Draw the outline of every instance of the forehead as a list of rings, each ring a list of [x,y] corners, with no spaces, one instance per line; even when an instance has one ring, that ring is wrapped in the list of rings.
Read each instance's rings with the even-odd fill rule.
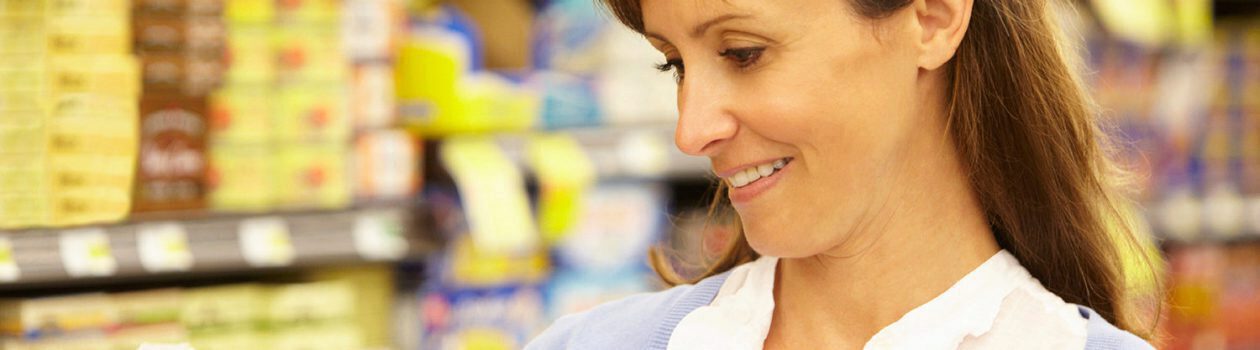
[[[846,0],[641,0],[640,5],[645,31],[658,33],[678,31],[701,23],[709,19],[727,15],[743,16],[748,19],[778,21],[789,21],[801,19],[812,13],[818,13],[822,7],[837,7]]]

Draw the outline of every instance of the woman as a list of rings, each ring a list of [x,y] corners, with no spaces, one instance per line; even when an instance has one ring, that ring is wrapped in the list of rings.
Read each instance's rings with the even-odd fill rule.
[[[664,55],[663,71],[672,71],[678,82],[677,146],[686,153],[709,158],[742,225],[742,234],[700,280],[662,292],[632,297],[561,319],[531,344],[530,348],[624,349],[843,349],[1050,348],[1137,349],[1151,346],[1128,331],[1140,332],[1123,301],[1120,249],[1138,245],[1130,230],[1109,234],[1122,218],[1108,175],[1111,171],[1089,101],[1058,42],[1056,24],[1046,0],[603,0],[623,23],[641,33]],[[654,264],[671,283],[680,283],[660,254],[654,254]]]

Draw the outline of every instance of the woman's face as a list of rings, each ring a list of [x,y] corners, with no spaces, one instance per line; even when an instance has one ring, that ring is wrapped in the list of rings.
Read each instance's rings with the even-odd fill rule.
[[[907,29],[914,11],[899,11],[877,22],[855,14],[846,0],[642,0],[645,34],[679,77],[676,145],[686,153],[709,157],[715,172],[730,186],[730,199],[739,213],[750,245],[761,254],[788,258],[812,256],[839,247],[855,232],[873,231],[867,227],[880,224],[874,217],[892,210],[889,199],[900,176],[930,149],[939,148],[943,127],[927,106],[914,31]]]

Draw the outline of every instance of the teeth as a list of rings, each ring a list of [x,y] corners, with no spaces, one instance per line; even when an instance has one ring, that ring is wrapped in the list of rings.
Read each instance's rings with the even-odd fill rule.
[[[774,170],[775,170],[771,164],[762,164],[756,168],[761,178],[762,177],[766,177],[772,174]]]
[[[736,188],[742,187],[763,177],[768,177],[778,170],[786,166],[787,161],[783,159],[779,159],[774,162],[751,167],[742,170],[727,178],[730,185]]]
[[[734,175],[731,179],[732,184],[736,187],[740,187],[744,186],[751,181],[747,176],[745,171],[740,171]]]

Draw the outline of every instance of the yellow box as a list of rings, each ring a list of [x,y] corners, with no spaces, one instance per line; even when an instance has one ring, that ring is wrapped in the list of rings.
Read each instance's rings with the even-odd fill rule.
[[[84,118],[89,118],[103,120],[108,123],[123,124],[134,129],[138,123],[139,103],[138,98],[133,96],[91,93],[63,93],[55,95],[50,101],[50,121],[66,120],[77,123]]]
[[[342,45],[342,38],[338,26],[332,25],[303,24],[278,27],[275,40],[278,57],[278,77],[281,82],[298,84],[315,83],[342,82],[349,76],[350,65]]]
[[[52,192],[50,226],[68,226],[114,222],[125,219],[130,210],[130,189],[91,188],[93,189],[60,190]]]
[[[0,78],[0,91],[47,91],[48,70],[42,55],[38,54],[23,54],[21,55],[8,55],[0,56]]]
[[[0,125],[7,126],[33,126],[40,125],[47,116],[51,100],[45,91],[10,91],[0,90]]]
[[[181,313],[182,323],[195,333],[207,329],[237,329],[241,328],[252,329],[260,322],[265,303],[266,291],[261,285],[251,284],[240,284],[190,289],[183,296],[183,308]]]
[[[240,83],[271,83],[275,81],[277,73],[277,53],[274,33],[270,25],[229,25],[226,38],[226,57],[224,79],[227,84]]]
[[[0,301],[0,333],[11,336],[22,336],[36,331],[57,333],[101,329],[113,325],[118,317],[107,294],[97,293],[29,299],[17,299]]]
[[[49,16],[59,17],[74,16],[99,17],[110,17],[127,19],[130,15],[130,0],[45,0],[49,2],[47,12]]]
[[[114,190],[129,190],[134,177],[135,155],[113,155],[78,153],[53,153],[48,156],[48,162],[51,190],[57,193],[74,190],[87,189]]]
[[[80,17],[69,17],[49,18],[46,29],[48,53],[58,55],[93,54],[130,54],[132,49],[132,37],[129,19],[125,17],[84,16]]]
[[[8,350],[113,350],[102,332],[98,332],[87,336],[82,336],[75,338],[57,338],[41,340],[30,340],[8,339],[2,341],[0,348]]]
[[[308,207],[337,208],[347,206],[350,198],[346,170],[346,148],[336,143],[306,143],[282,145],[278,147],[277,156],[273,161],[278,165],[275,187],[277,200],[283,205],[293,207]]]
[[[51,80],[51,89],[55,96],[76,93],[87,93],[125,97],[138,98],[140,91],[141,80],[138,61],[135,57],[119,55],[78,55],[74,56],[57,56],[50,58]]]
[[[315,282],[290,284],[274,287],[268,305],[268,320],[271,325],[278,326],[316,322],[333,321],[350,321],[354,315],[355,305],[355,295],[353,286],[345,281],[321,281]]]
[[[48,226],[51,221],[51,203],[46,192],[37,192],[32,194],[8,194],[0,193],[0,229],[22,228]]]
[[[331,25],[335,26],[340,19],[341,1],[335,0],[305,0],[303,1],[277,1],[276,14],[279,21],[286,23],[304,23],[317,22],[323,25]]]
[[[224,9],[224,18],[230,22],[249,23],[268,23],[274,20],[276,15],[276,1],[256,0],[225,0]]]
[[[179,323],[182,309],[183,291],[175,288],[169,288],[112,294],[112,299],[118,314],[119,325],[125,327],[140,325]]]
[[[7,126],[0,124],[0,156],[8,154],[43,154],[47,149],[47,133],[45,128],[39,125],[31,126]],[[22,164],[6,163],[0,163],[0,169],[13,166],[19,166]]]
[[[0,55],[16,55],[27,54],[43,55],[47,50],[47,42],[46,19],[41,15],[0,15]]]
[[[350,322],[340,322],[332,324],[323,324],[279,329],[270,336],[268,349],[279,350],[326,349],[364,349],[363,336],[354,323]]]
[[[210,97],[210,114],[211,136],[216,140],[238,143],[265,143],[271,139],[272,131],[272,115],[276,109],[272,91],[269,86],[260,85],[234,86],[223,88]]]
[[[214,209],[224,211],[260,211],[270,209],[275,202],[275,182],[272,177],[277,175],[273,171],[280,166],[273,163],[270,147],[265,143],[239,143],[217,142],[210,147],[210,166],[207,172],[207,181],[209,185],[210,206]]]
[[[270,349],[266,341],[266,333],[250,328],[242,329],[205,331],[192,331],[190,334],[190,345],[197,350],[227,350],[250,349]]]
[[[42,195],[46,193],[49,175],[46,155],[42,153],[31,153],[29,154],[0,154],[0,194],[25,194]]]
[[[48,151],[52,154],[76,154],[108,156],[122,156],[127,162],[134,162],[139,146],[138,122],[135,117],[129,118],[91,117],[64,117],[51,120],[48,126]]]
[[[299,143],[278,145],[277,158],[273,160],[278,166],[274,186],[276,198],[281,205],[291,207],[341,208],[348,205],[351,199],[346,163],[348,147],[344,142],[321,142],[317,143]]]
[[[181,324],[175,323],[168,323],[166,324],[158,324],[135,327],[128,327],[115,330],[109,334],[109,342],[114,350],[134,350],[139,349],[141,345],[146,343],[153,344],[178,344],[188,342],[189,337],[187,329]]]
[[[277,141],[335,141],[344,142],[349,139],[351,131],[345,87],[341,85],[314,85],[284,87],[278,91],[278,110],[274,116],[275,136]]]
[[[46,4],[47,0],[0,0],[0,15],[37,15],[42,16],[45,12]]]

